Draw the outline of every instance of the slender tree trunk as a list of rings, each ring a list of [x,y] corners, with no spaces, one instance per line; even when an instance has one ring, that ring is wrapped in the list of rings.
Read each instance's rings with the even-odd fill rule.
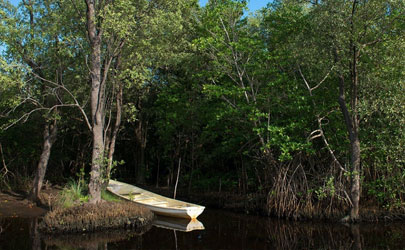
[[[123,87],[122,83],[118,81],[118,91],[116,95],[116,112],[115,123],[111,134],[109,138],[108,139],[108,146],[107,165],[105,173],[104,186],[105,187],[107,186],[111,175],[111,172],[113,164],[113,157],[115,150],[116,141],[119,130],[121,123],[122,112],[123,94]],[[120,55],[117,59],[117,63],[115,67],[116,71],[119,68],[120,64]]]
[[[44,178],[46,173],[47,167],[51,152],[51,149],[57,137],[57,125],[56,120],[52,123],[46,123],[44,128],[43,141],[42,151],[38,165],[36,171],[32,189],[31,189],[29,197],[31,201],[39,201],[39,195],[41,191],[43,183]]]
[[[140,115],[138,123],[135,130],[136,148],[136,179],[137,183],[145,183],[145,154],[147,129],[147,125],[145,125],[145,121],[142,119],[144,119],[142,115]]]
[[[351,117],[348,110],[345,99],[344,77],[341,74],[340,79],[339,90],[340,92],[338,101],[345,120],[346,128],[348,132],[350,141],[351,164],[352,168],[351,181],[351,195],[352,207],[350,213],[350,220],[355,221],[359,219],[359,212],[360,190],[361,190],[360,185],[360,143],[358,135],[358,126],[354,124],[359,124],[356,116]]]
[[[361,191],[360,176],[360,142],[358,138],[358,136],[355,137],[353,142],[351,142],[351,149],[352,153],[351,160],[352,168],[351,189],[351,197],[353,205],[350,212],[350,217],[352,221],[357,221],[359,218],[359,207]]]
[[[158,154],[157,157],[157,168],[156,183],[156,188],[160,187],[159,186],[159,181],[160,165],[160,154]]]
[[[122,85],[119,86],[119,91],[117,94],[117,103],[116,118],[114,126],[109,143],[107,159],[108,160],[107,165],[105,177],[106,179],[106,184],[110,178],[113,162],[113,157],[115,150],[116,141],[121,122],[122,110],[122,96],[123,94]]]
[[[350,212],[350,219],[353,221],[357,221],[359,218],[359,206],[361,190],[360,181],[360,177],[361,167],[360,163],[361,155],[359,135],[359,118],[357,109],[359,97],[358,90],[359,85],[358,76],[358,68],[357,68],[360,52],[357,47],[353,40],[355,36],[354,17],[357,9],[358,1],[354,0],[352,6],[351,28],[352,36],[350,43],[351,53],[352,53],[351,72],[351,107],[352,113],[351,120],[351,124],[347,123],[347,127],[349,132],[351,148],[351,164],[352,168],[351,183],[351,198],[353,205]]]
[[[193,178],[193,174],[195,166],[195,151],[194,136],[194,132],[192,132],[191,143],[192,141],[191,152],[191,167],[189,179],[188,186],[188,194],[192,193],[191,192],[192,182]]]
[[[181,158],[180,156],[178,164],[177,175],[175,185],[173,199],[177,198],[176,197],[178,183],[179,179],[181,164]]]
[[[92,126],[93,143],[92,158],[89,187],[90,203],[98,203],[101,199],[101,185],[102,183],[101,176],[104,160],[104,98],[103,88],[101,78],[101,40],[102,32],[97,29],[96,22],[96,9],[94,0],[86,0],[87,10],[87,30],[91,48],[90,62],[91,88],[91,104]]]

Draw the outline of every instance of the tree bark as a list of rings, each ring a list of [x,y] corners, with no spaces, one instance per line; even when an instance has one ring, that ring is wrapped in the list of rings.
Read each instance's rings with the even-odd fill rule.
[[[90,175],[89,190],[90,199],[89,200],[90,203],[98,203],[101,199],[101,191],[102,179],[101,181],[102,174],[101,174],[104,163],[104,108],[105,98],[103,90],[105,81],[101,81],[101,41],[102,31],[98,30],[96,24],[96,8],[94,0],[86,0],[87,10],[86,16],[87,20],[87,27],[88,37],[90,41],[91,52],[90,59],[91,93],[90,92],[91,100],[92,130],[93,141],[92,158],[92,163]]]
[[[351,191],[352,207],[350,213],[350,219],[353,221],[357,221],[359,218],[359,206],[361,189],[360,182],[360,171],[361,173],[360,164],[360,142],[358,134],[359,134],[359,118],[357,109],[359,97],[358,90],[359,85],[358,76],[358,69],[357,67],[360,53],[354,41],[355,34],[354,17],[356,12],[358,1],[354,0],[352,6],[351,25],[351,29],[352,37],[350,43],[350,47],[352,55],[351,70],[351,104],[352,116],[351,123],[346,125],[350,135],[351,153],[351,164],[352,168],[351,179]]]
[[[352,169],[351,178],[351,198],[352,206],[350,212],[350,220],[355,221],[359,220],[359,214],[360,188],[360,141],[358,135],[358,121],[357,116],[354,115],[353,118],[351,117],[346,104],[345,97],[345,90],[344,83],[345,85],[344,76],[340,75],[339,93],[339,97],[338,101],[342,112],[344,117],[345,124],[349,135],[350,144],[351,162]]]
[[[57,125],[56,120],[52,123],[46,123],[44,128],[42,152],[40,158],[36,171],[32,189],[31,189],[29,197],[30,200],[35,202],[39,201],[39,195],[41,191],[48,163],[50,157],[51,149],[57,137]]]
[[[119,87],[118,91],[116,95],[116,114],[114,127],[112,131],[111,136],[108,140],[108,148],[107,163],[107,167],[105,172],[105,176],[104,185],[106,187],[110,178],[113,164],[113,157],[115,150],[116,141],[119,130],[121,124],[122,108],[123,88],[122,83],[119,83]]]
[[[350,212],[350,217],[352,221],[357,221],[359,218],[359,207],[361,190],[360,179],[360,142],[358,136],[356,136],[352,142],[351,140],[351,162],[352,166],[351,189],[351,197],[353,205]]]
[[[138,122],[137,123],[135,130],[136,152],[136,181],[141,184],[145,183],[145,151],[147,140],[146,138],[147,134],[147,122],[144,121],[144,116],[140,113]],[[139,102],[139,110],[141,110],[141,99]]]

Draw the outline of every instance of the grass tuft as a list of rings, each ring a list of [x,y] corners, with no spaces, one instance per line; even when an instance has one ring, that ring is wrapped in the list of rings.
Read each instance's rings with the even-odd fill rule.
[[[105,190],[101,192],[101,198],[106,201],[114,202],[118,202],[123,201],[120,198],[113,194]]]
[[[88,201],[88,195],[86,195],[87,191],[87,185],[81,181],[76,181],[72,179],[68,181],[68,182],[61,192],[57,204],[58,208],[59,206],[61,207],[68,208]]]

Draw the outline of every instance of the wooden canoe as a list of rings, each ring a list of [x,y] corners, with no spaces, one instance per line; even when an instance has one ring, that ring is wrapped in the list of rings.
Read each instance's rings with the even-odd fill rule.
[[[160,215],[172,217],[191,219],[195,219],[204,211],[205,207],[198,205],[186,202],[165,197],[148,191],[132,185],[114,180],[110,180],[108,185],[107,190],[116,195],[124,199],[132,201],[140,205],[144,206],[148,208],[155,213]]]

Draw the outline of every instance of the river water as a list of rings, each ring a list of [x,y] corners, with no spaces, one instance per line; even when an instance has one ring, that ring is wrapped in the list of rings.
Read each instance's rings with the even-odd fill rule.
[[[38,219],[8,218],[0,218],[0,250],[14,249],[18,250],[29,249],[37,250],[42,249],[58,249],[62,250],[85,249],[100,249],[104,250],[127,249],[230,249],[234,250],[241,249],[405,249],[405,223],[388,223],[360,224],[352,226],[336,223],[314,222],[292,222],[256,216],[243,215],[215,210],[207,210],[198,218],[205,229],[186,232],[188,227],[200,228],[201,224],[186,225],[189,222],[174,223],[161,218],[145,232],[121,231],[104,232],[93,234],[50,236],[41,235],[36,228]]]

